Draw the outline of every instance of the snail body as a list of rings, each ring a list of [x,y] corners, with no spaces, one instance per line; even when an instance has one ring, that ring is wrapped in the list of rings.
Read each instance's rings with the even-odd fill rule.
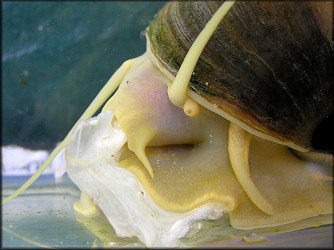
[[[319,123],[333,113],[333,79],[332,72],[333,46],[328,18],[317,11],[327,9],[309,3],[271,2],[181,2],[169,2],[158,14],[147,30],[147,51],[141,56],[124,63],[94,100],[62,145],[67,143],[66,156],[68,175],[82,191],[82,200],[73,205],[76,211],[87,216],[99,215],[108,220],[118,235],[125,237],[136,236],[147,246],[180,246],[179,240],[193,230],[197,221],[218,218],[227,213],[232,227],[244,230],[289,224],[293,230],[314,226],[314,220],[301,225],[292,223],[316,216],[331,215],[333,194],[331,167],[299,159],[289,149],[305,152],[312,148],[312,136]],[[191,79],[182,84],[184,92],[177,101],[172,90],[182,75],[187,56],[193,54],[192,50],[199,54],[194,71],[181,79]],[[221,21],[215,31],[200,44],[203,50],[193,50],[198,37],[207,36],[207,26],[216,19]],[[89,118],[117,87],[117,91],[107,102],[98,117]],[[333,219],[329,216],[319,224],[331,224]],[[330,153],[329,162],[333,159]]]

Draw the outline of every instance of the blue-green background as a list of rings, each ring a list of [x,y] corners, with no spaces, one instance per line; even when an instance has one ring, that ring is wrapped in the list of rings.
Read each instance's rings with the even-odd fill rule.
[[[136,57],[145,52],[146,46],[144,32],[149,23],[165,2],[157,1],[122,2],[118,1],[102,2],[67,2],[63,1],[51,2],[33,2],[21,1],[19,2],[2,2],[2,145],[15,144],[32,148],[53,147],[55,142],[61,141],[82,113],[113,73],[125,60]]]

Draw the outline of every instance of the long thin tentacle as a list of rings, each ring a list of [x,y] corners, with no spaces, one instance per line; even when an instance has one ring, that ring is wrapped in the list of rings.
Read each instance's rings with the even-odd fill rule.
[[[3,200],[2,204],[4,204],[11,200],[20,194],[28,188],[45,170],[49,166],[52,161],[63,148],[66,147],[70,140],[73,130],[80,120],[84,120],[92,117],[95,113],[103,104],[118,87],[126,74],[132,66],[134,59],[131,59],[124,62],[121,66],[112,76],[100,91],[79,119],[72,128],[65,138],[52,152],[46,160],[38,170],[19,188],[12,194]]]
[[[268,214],[271,215],[273,214],[273,209],[270,203],[266,200],[258,189],[255,184],[251,178],[249,170],[249,161],[248,163],[249,148],[252,137],[252,135],[235,124],[231,122],[229,130],[228,149],[231,165],[236,177],[241,185],[243,189],[250,199],[259,209]]]
[[[198,36],[192,45],[187,54],[180,68],[172,85],[168,89],[168,94],[170,99],[173,104],[179,107],[183,107],[186,101],[187,97],[187,91],[189,82],[197,62],[205,46],[214,32],[216,28],[227,13],[236,1],[225,1],[212,17]]]

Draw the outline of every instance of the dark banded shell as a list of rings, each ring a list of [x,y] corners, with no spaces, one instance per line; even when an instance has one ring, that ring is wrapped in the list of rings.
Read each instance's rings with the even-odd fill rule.
[[[235,4],[224,18],[210,39],[199,59],[191,79],[190,88],[210,102],[252,127],[264,133],[269,134],[282,141],[291,141],[295,144],[307,149],[311,147],[311,141],[314,130],[320,122],[334,112],[333,60],[332,21],[332,16],[325,5],[332,5],[331,1],[319,5],[306,1],[282,1],[278,2],[270,1],[240,1]],[[188,50],[202,29],[223,2],[204,1],[194,2],[169,2],[158,14],[148,28],[147,35],[151,45],[151,49],[161,64],[173,74],[176,74]]]

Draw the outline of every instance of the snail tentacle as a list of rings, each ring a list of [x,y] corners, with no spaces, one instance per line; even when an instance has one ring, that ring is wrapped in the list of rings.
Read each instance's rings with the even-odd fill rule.
[[[101,213],[98,207],[92,203],[92,198],[85,193],[86,192],[81,191],[80,199],[76,202],[73,205],[74,210],[81,214],[82,214],[87,217],[93,217],[101,215]]]
[[[192,45],[183,62],[177,74],[175,79],[172,84],[168,89],[168,95],[171,102],[175,105],[179,107],[183,107],[187,99],[187,91],[189,82],[192,75],[197,62],[205,46],[211,37],[214,32],[216,28],[227,13],[236,1],[225,1],[212,17],[198,36]]]
[[[128,148],[135,153],[138,158],[142,163],[153,179],[154,176],[153,169],[148,159],[145,151],[146,147],[156,134],[156,132],[153,128],[147,127],[142,127],[137,133],[135,137],[128,141]]]
[[[198,115],[200,112],[201,106],[195,101],[192,98],[188,97],[185,102],[184,105],[183,110],[184,108],[184,113],[190,117],[194,117]]]
[[[251,178],[249,168],[248,158],[249,154],[249,148],[252,137],[252,135],[241,128],[237,125],[231,122],[229,130],[228,145],[228,151],[232,168],[235,174],[237,179],[245,192],[250,199],[259,209],[268,214],[271,215],[273,214],[273,209],[271,205],[263,196],[260,192]]]
[[[135,59],[131,59],[124,62],[121,66],[112,76],[100,91],[79,119],[75,124],[62,142],[56,147],[45,161],[37,171],[19,188],[12,194],[2,201],[2,205],[13,199],[26,190],[30,185],[36,181],[38,177],[42,174],[61,150],[67,146],[71,138],[74,129],[79,122],[79,121],[88,119],[94,115],[95,113],[118,87],[128,71],[131,67]]]

